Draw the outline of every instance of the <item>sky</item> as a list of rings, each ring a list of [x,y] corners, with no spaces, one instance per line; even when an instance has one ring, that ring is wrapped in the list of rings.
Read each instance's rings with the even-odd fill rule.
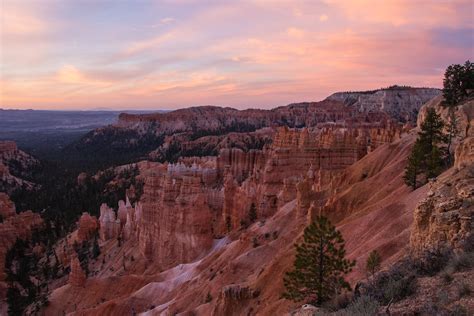
[[[470,0],[309,0],[305,1],[287,0],[270,1],[264,0],[224,1],[188,0],[134,1],[110,0],[0,0],[0,108],[68,110],[73,109],[172,109],[207,104],[245,108],[270,108],[294,102],[321,100],[335,91],[366,90],[394,85],[441,87],[444,70],[448,65],[474,59],[474,2]]]

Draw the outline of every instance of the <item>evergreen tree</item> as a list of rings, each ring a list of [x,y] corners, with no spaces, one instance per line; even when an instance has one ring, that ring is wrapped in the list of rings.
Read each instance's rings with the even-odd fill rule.
[[[464,65],[455,64],[448,66],[445,72],[443,83],[443,95],[445,99],[443,103],[445,106],[454,107],[466,98],[467,98],[470,90],[474,89],[474,64],[467,60]]]
[[[366,264],[366,270],[373,275],[380,269],[381,263],[381,258],[379,254],[376,250],[372,250],[374,251],[371,251],[367,259]]]
[[[426,180],[437,176],[441,173],[443,164],[443,149],[440,147],[447,142],[447,138],[443,131],[444,125],[443,121],[433,108],[429,108],[425,119],[421,125],[421,130],[418,134],[418,137],[412,149],[412,151],[408,159],[408,163],[405,170],[404,180],[406,184],[414,189],[416,189],[422,181],[417,177],[422,174],[424,175]]]
[[[100,254],[100,248],[98,244],[98,238],[96,234],[94,237],[93,243],[93,247],[92,254],[94,259],[96,259]]]
[[[296,257],[294,263],[294,269],[286,274],[284,278],[284,283],[286,290],[282,296],[293,301],[300,301],[304,300],[319,305],[338,294],[342,288],[350,289],[349,284],[344,280],[344,275],[350,272],[355,264],[355,261],[345,259],[344,241],[340,232],[339,233],[326,217],[318,217],[315,221],[306,228],[304,232],[304,241],[300,244],[296,245]]]
[[[420,142],[424,156],[425,164],[425,173],[427,178],[435,177],[441,172],[441,168],[443,164],[442,156],[440,146],[447,140],[443,133],[444,123],[440,116],[436,112],[434,108],[429,108],[425,119],[421,125],[421,131],[418,133]]]
[[[231,218],[230,216],[226,216],[226,227],[228,232],[230,232],[232,228]]]
[[[419,141],[417,140],[414,145],[410,155],[408,158],[408,163],[405,169],[404,180],[407,185],[412,187],[414,191],[418,186],[419,182],[418,176],[422,173],[423,153],[422,148]]]
[[[250,223],[252,223],[256,221],[257,217],[257,213],[255,203],[251,203],[251,204],[248,215]]]

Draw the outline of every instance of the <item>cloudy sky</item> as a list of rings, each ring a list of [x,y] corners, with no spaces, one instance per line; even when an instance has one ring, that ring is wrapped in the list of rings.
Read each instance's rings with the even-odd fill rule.
[[[0,108],[75,109],[112,108],[117,109],[167,109],[208,104],[246,108],[253,107],[268,108],[293,102],[319,100],[336,91],[370,89],[396,84],[441,87],[443,71],[447,65],[474,59],[474,6],[472,0],[352,0],[285,0],[277,1],[255,0],[240,1],[170,0],[152,1],[96,0],[0,0],[1,33],[0,52]]]

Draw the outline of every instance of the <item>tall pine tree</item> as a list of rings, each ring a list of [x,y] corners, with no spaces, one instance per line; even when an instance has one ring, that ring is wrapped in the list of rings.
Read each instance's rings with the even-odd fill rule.
[[[427,179],[435,177],[441,173],[443,165],[443,150],[442,146],[447,140],[446,135],[443,134],[444,123],[440,116],[436,112],[433,108],[429,108],[425,119],[422,123],[420,132],[410,155],[408,159],[408,163],[406,167],[404,177],[405,183],[415,189]],[[419,179],[418,175],[424,175],[424,179]]]
[[[436,177],[441,172],[443,163],[441,145],[446,142],[446,137],[443,133],[444,123],[440,116],[436,112],[434,108],[429,108],[425,119],[421,125],[421,130],[419,133],[419,141],[422,147],[425,163],[425,173],[427,178]]]
[[[404,180],[407,185],[412,187],[414,191],[420,183],[419,175],[423,173],[423,161],[424,157],[421,145],[418,139],[414,145],[410,154],[407,165],[405,169]]]
[[[344,247],[344,241],[340,232],[339,233],[326,217],[318,217],[315,221],[306,228],[304,232],[304,241],[300,244],[296,245],[296,256],[293,270],[285,274],[284,283],[286,290],[282,296],[293,301],[307,301],[319,305],[328,300],[339,293],[344,288],[351,290],[349,284],[344,280],[344,275],[350,272],[356,261],[349,260],[345,258],[346,253]]]

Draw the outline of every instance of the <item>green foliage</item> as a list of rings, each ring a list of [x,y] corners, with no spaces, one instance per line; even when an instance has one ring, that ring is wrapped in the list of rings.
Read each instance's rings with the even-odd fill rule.
[[[205,302],[207,303],[211,302],[213,298],[210,292],[207,293],[209,294],[207,294]]]
[[[469,314],[468,310],[464,306],[457,304],[456,304],[452,306],[450,313],[451,316],[468,316]]]
[[[8,311],[8,315],[22,315],[26,307],[30,304],[34,302],[37,294],[37,290],[35,284],[31,281],[30,276],[35,276],[36,269],[35,258],[28,250],[30,246],[29,242],[19,239],[18,238],[12,248],[7,252],[5,260],[5,271],[7,276],[6,279],[8,283],[7,295]]]
[[[93,240],[93,244],[92,257],[95,259],[99,256],[101,252],[100,253],[100,248],[98,244],[98,239],[96,234]]]
[[[366,270],[372,274],[373,275],[380,269],[381,263],[381,258],[379,254],[376,250],[373,250],[369,255],[366,262]]]
[[[248,213],[248,216],[250,223],[254,223],[257,219],[257,212],[256,208],[255,203],[252,202]]]
[[[414,191],[420,184],[419,175],[422,174],[423,169],[422,166],[424,156],[421,145],[419,140],[417,140],[414,145],[410,154],[407,165],[405,169],[404,180],[407,185],[412,187]]]
[[[226,227],[228,232],[230,232],[232,228],[231,218],[230,216],[226,216]]]
[[[99,130],[94,130],[88,133],[79,140],[65,147],[62,154],[67,165],[71,167],[79,167],[81,171],[105,169],[115,165],[122,165],[141,160],[151,151],[163,144],[164,136],[155,134],[155,127],[149,124],[143,133],[133,129],[111,127],[109,126]]]
[[[474,64],[467,60],[464,65],[456,64],[451,65],[446,69],[443,82],[443,95],[445,100],[443,105],[451,107],[455,106],[461,102],[468,97],[468,90],[474,89]]]
[[[425,180],[431,178],[438,176],[441,173],[444,162],[443,161],[443,150],[441,146],[446,142],[446,135],[443,134],[444,123],[440,116],[436,112],[433,108],[429,108],[425,119],[421,125],[421,130],[409,156],[407,165],[405,171],[404,180],[407,185],[415,189],[424,182],[418,178],[422,173],[425,177]]]
[[[82,212],[86,211],[97,217],[101,203],[105,203],[113,207],[117,207],[118,201],[124,198],[127,189],[136,185],[136,199],[143,193],[143,185],[141,181],[137,181],[136,177],[139,173],[138,167],[134,166],[125,169],[117,174],[112,168],[99,172],[97,176],[87,175],[82,184],[77,184],[77,170],[63,169],[60,164],[52,163],[44,163],[44,169],[38,181],[42,187],[32,192],[25,189],[21,189],[14,192],[10,197],[15,203],[18,212],[30,209],[36,212],[42,212],[42,217],[50,227],[44,232],[51,235],[51,241],[63,236],[72,229]],[[114,179],[114,185],[108,184]]]
[[[469,283],[463,282],[458,285],[458,294],[461,298],[466,296],[470,296],[472,292],[471,288]]]
[[[284,278],[284,283],[286,290],[283,294],[283,297],[295,301],[301,301],[303,300],[320,305],[339,293],[344,288],[350,290],[350,285],[344,280],[344,275],[350,272],[356,261],[345,259],[346,252],[344,246],[344,241],[340,232],[339,233],[326,217],[318,217],[315,221],[306,228],[304,232],[304,241],[300,244],[296,244],[296,258],[294,262],[294,269],[286,274]]]
[[[455,254],[450,260],[447,265],[447,270],[454,273],[455,272],[463,271],[471,269],[474,267],[474,253],[472,252],[460,252],[462,253]]]

